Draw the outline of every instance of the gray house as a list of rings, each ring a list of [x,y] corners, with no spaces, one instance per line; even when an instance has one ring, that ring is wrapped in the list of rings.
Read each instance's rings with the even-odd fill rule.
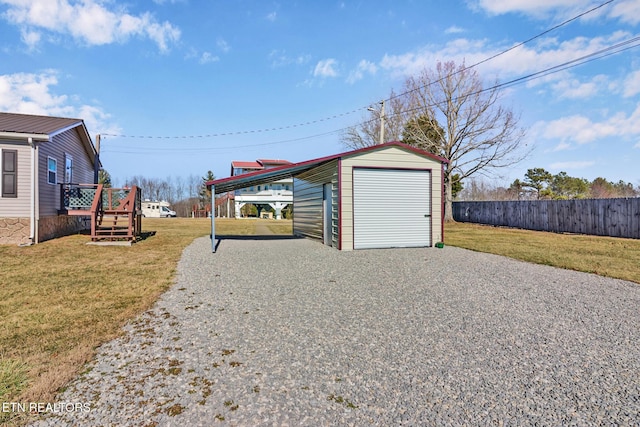
[[[97,176],[96,172],[99,165],[98,155],[82,119],[65,118],[6,113],[0,113],[0,244],[32,244],[88,228],[89,222],[87,217],[67,214],[61,207],[63,184],[76,183],[95,184]]]

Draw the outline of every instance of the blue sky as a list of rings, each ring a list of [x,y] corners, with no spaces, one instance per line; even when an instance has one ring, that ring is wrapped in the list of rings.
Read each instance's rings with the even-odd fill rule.
[[[405,77],[449,60],[474,64],[501,52],[603,2],[584,0],[351,1],[264,1],[164,0],[133,1],[111,0],[0,0],[0,111],[84,118],[91,135],[102,134],[102,162],[117,184],[134,175],[156,178],[202,176],[212,169],[217,177],[229,176],[230,161],[276,158],[300,161],[346,151],[340,140],[341,131],[367,118],[367,107],[387,97],[392,89],[400,93]],[[493,178],[495,184],[505,184],[522,177],[528,168],[538,167],[592,180],[598,176],[640,184],[640,48],[633,47],[620,53],[507,88],[502,103],[521,115],[520,124],[527,128],[526,145],[532,152],[527,159]],[[513,80],[638,37],[640,26],[640,0],[616,0],[590,14],[477,67],[486,82]]]

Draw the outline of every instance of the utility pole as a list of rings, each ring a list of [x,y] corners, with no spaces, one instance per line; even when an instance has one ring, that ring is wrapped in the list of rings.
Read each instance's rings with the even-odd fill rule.
[[[383,100],[379,103],[381,104],[380,115],[380,137],[379,144],[383,144],[384,142],[385,119],[385,101]]]
[[[94,182],[96,185],[99,181],[100,159],[100,153],[101,135],[97,133],[96,138],[96,142],[95,146],[96,152],[94,163]]]
[[[385,120],[385,102],[383,99],[379,104],[381,105],[380,110],[376,110],[372,107],[369,107],[368,110],[373,112],[376,111],[378,112],[380,120],[380,124],[379,143],[377,144],[383,144],[384,142]]]

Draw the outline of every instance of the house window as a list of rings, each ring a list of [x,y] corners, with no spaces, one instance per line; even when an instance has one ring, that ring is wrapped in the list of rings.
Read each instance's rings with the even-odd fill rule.
[[[2,150],[1,163],[1,169],[2,197],[9,197],[13,198],[17,197],[17,150]]]
[[[57,160],[54,158],[48,157],[48,165],[47,167],[48,171],[48,175],[47,182],[50,184],[57,184]]]
[[[258,191],[261,191],[261,187],[260,184],[257,188]]]
[[[73,181],[73,177],[72,173],[73,169],[73,159],[71,155],[65,154],[65,178],[64,183],[72,183]]]

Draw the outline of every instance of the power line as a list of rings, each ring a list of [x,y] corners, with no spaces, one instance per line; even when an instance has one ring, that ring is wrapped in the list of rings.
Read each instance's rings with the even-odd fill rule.
[[[325,117],[320,119],[290,125],[271,128],[208,134],[202,135],[170,136],[157,136],[141,135],[135,136],[123,134],[115,134],[107,133],[101,135],[104,136],[138,139],[207,139],[219,137],[244,135],[249,134],[270,132],[289,129],[306,126],[331,120],[353,114],[366,109],[370,106],[365,106],[343,113]],[[449,77],[468,69],[473,68],[494,59],[547,34],[555,30],[587,15],[615,1],[616,0],[608,0],[603,3],[562,22],[536,35],[509,48],[480,61],[468,67],[458,70],[451,74],[428,84],[394,96],[387,99],[388,102],[393,99],[407,94],[438,82],[445,78]]]
[[[599,50],[548,68],[523,76],[485,88],[454,98],[453,101],[472,96],[497,89],[509,87],[569,69],[628,50],[640,46],[640,35],[615,44]],[[390,115],[391,117],[416,111],[421,111],[429,107],[435,107],[441,103],[435,103],[433,104],[425,105],[395,113]],[[375,118],[367,122],[377,121],[379,119]],[[421,87],[423,89],[426,85]]]
[[[572,68],[635,48],[640,46],[640,35],[615,44],[599,50],[548,68],[504,82],[470,93],[462,95],[454,99],[456,102],[459,98],[472,96],[497,89],[510,87]],[[187,149],[183,148],[151,148],[155,151],[179,152],[190,151],[203,152],[221,150],[244,148],[273,145],[312,139],[344,131],[350,127],[346,127],[315,135],[285,140],[253,144],[220,147],[198,148]],[[419,107],[402,111],[388,116],[393,117],[402,114],[423,110],[424,108],[439,105],[435,104]],[[108,150],[108,152],[118,153],[141,154],[149,151],[130,151]],[[380,120],[376,118],[370,120],[370,122]]]
[[[249,148],[261,146],[267,146],[312,139],[333,134],[341,131],[345,128],[334,130],[309,136],[291,139],[263,143],[228,146],[224,147],[188,148],[161,148],[155,147],[146,149],[140,147],[140,151],[127,151],[108,149],[104,151],[112,153],[141,154],[148,153],[149,149],[156,151],[175,152],[179,151],[180,152],[190,151],[195,152],[205,152],[223,150],[245,148]]]
[[[464,71],[478,66],[505,54],[545,35],[580,18],[597,10],[611,3],[616,0],[609,0],[558,24],[530,38],[496,54],[482,60],[468,67],[462,68],[437,80],[417,88],[412,89],[389,98],[385,101],[388,101],[403,96],[431,85],[435,84]]]
[[[195,139],[212,138],[226,136],[235,136],[256,133],[260,133],[291,129],[298,127],[301,127],[327,121],[352,114],[367,108],[368,107],[361,107],[348,112],[334,115],[319,119],[301,123],[285,126],[263,129],[239,131],[201,135],[179,136],[136,136],[120,134],[112,134],[106,133],[100,135],[114,137],[140,139]]]

